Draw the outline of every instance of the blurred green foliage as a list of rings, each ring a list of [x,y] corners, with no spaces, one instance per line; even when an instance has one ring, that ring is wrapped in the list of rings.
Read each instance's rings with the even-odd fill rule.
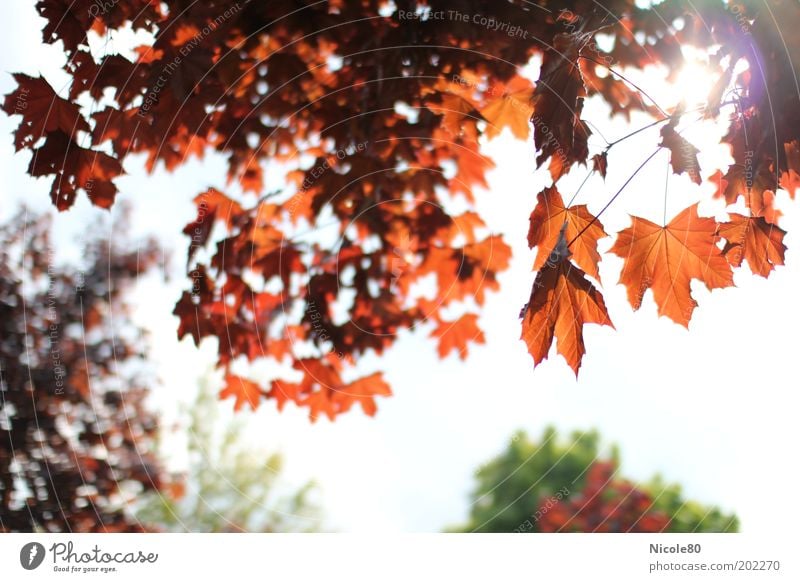
[[[224,422],[220,417],[219,401],[210,386],[211,381],[206,377],[191,408],[184,411],[187,421],[184,428],[187,441],[188,470],[176,476],[172,487],[143,497],[136,509],[136,517],[151,529],[175,532],[317,532],[321,520],[319,508],[311,499],[317,490],[312,482],[296,490],[287,492],[280,482],[282,463],[281,455],[250,448],[243,442],[245,424],[238,418]],[[178,430],[162,437],[162,449],[168,449],[167,443],[182,435]]]
[[[587,485],[586,480],[592,466],[601,463],[610,464],[614,470],[614,482],[628,483],[619,475],[620,460],[617,448],[613,445],[609,450],[601,451],[601,439],[596,431],[574,432],[565,440],[559,438],[553,427],[546,429],[538,441],[531,440],[524,431],[518,431],[513,435],[506,450],[480,467],[476,473],[476,486],[471,496],[471,512],[467,523],[450,531],[487,532],[541,531],[541,524],[537,518],[537,512],[547,500],[561,497],[561,492],[567,491],[566,500],[575,499]],[[720,509],[684,499],[679,485],[665,483],[659,475],[649,482],[634,487],[650,498],[648,514],[662,512],[669,521],[666,532],[738,532],[739,524],[737,516],[723,513]],[[519,527],[524,523],[531,524],[524,528]]]

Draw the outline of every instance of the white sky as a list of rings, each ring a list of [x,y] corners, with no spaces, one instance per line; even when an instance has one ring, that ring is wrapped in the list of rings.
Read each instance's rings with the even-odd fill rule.
[[[796,355],[800,258],[796,251],[800,221],[784,192],[778,199],[785,213],[787,263],[765,280],[751,275],[745,267],[735,275],[737,287],[709,293],[701,284],[693,287],[698,303],[689,331],[658,317],[649,292],[641,310],[633,314],[617,281],[622,260],[605,254],[600,269],[605,299],[616,328],[586,327],[587,352],[578,383],[566,363],[555,354],[535,371],[520,335],[519,311],[531,292],[533,252],[527,249],[528,216],[542,187],[550,182],[545,170],[534,174],[533,144],[515,141],[506,134],[485,147],[498,164],[490,176],[490,191],[478,195],[478,209],[493,230],[503,233],[515,252],[511,268],[500,276],[502,292],[491,295],[481,316],[488,344],[472,348],[465,364],[453,356],[441,362],[426,331],[403,335],[385,357],[363,359],[361,371],[384,370],[396,394],[379,402],[379,412],[373,420],[357,412],[310,425],[306,411],[289,407],[281,415],[267,402],[253,416],[249,431],[256,446],[285,453],[287,485],[314,479],[322,486],[327,528],[352,531],[436,531],[465,520],[474,469],[505,447],[514,429],[521,428],[536,436],[551,422],[563,431],[598,428],[606,441],[619,443],[625,475],[643,481],[659,471],[667,481],[682,483],[687,496],[739,514],[744,532],[781,531],[800,517],[798,507],[782,494],[799,480],[796,459],[798,395]],[[147,277],[138,291],[137,320],[152,330],[153,352],[163,384],[155,398],[167,411],[193,396],[199,375],[211,365],[215,349],[209,344],[198,352],[190,341],[176,342],[176,319],[169,315],[185,281],[182,274],[186,241],[179,230],[195,216],[191,198],[209,186],[223,187],[224,161],[216,157],[191,162],[173,175],[146,176],[140,164],[125,164],[128,175],[118,181],[122,200],[134,203],[133,232],[154,233],[174,254],[174,279],[166,285],[161,277]],[[0,38],[0,91],[5,95],[14,85],[9,72],[43,73],[58,89],[64,55],[56,48],[40,46],[40,23],[31,4],[9,3]],[[21,200],[38,209],[49,209],[48,181],[26,177],[29,154],[14,155],[11,134],[19,119],[0,118],[0,175],[4,187],[0,220],[12,215]],[[629,225],[626,212],[661,221],[667,153],[661,153],[636,178],[601,220],[611,234]],[[578,199],[596,213],[658,142],[656,129],[613,148],[607,183],[592,178]],[[109,213],[91,208],[83,195],[73,210],[58,217],[56,239],[62,259],[78,256],[73,240],[92,217]],[[723,163],[715,132],[699,125],[683,134],[701,148],[704,177]],[[682,177],[670,176],[669,217],[708,194]],[[626,124],[608,119],[603,104],[590,103],[584,112],[610,141],[627,133]],[[645,86],[662,96],[652,75]],[[701,204],[701,212],[719,212],[719,206]],[[584,174],[578,171],[568,183],[574,188]],[[601,251],[613,244],[610,237],[601,241]]]

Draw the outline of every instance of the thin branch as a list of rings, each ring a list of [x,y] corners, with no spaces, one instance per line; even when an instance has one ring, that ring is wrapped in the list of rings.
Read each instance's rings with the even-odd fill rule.
[[[570,207],[584,186],[595,170],[591,169],[586,176],[569,201],[566,206]]]
[[[707,106],[701,106],[693,109],[677,112],[673,114],[653,121],[633,131],[610,143],[606,147],[604,151],[608,151],[613,146],[643,131],[666,121],[671,121],[678,117],[691,113],[699,112],[705,110]],[[720,104],[720,108],[729,105],[736,105],[736,101],[729,101]]]
[[[584,233],[609,207],[624,189],[631,181],[656,154],[663,149],[663,146],[659,146],[648,158],[643,161],[608,202],[592,220],[574,237],[567,243],[568,247]],[[697,119],[692,125],[701,120]],[[681,134],[686,128],[677,133]],[[688,112],[682,112],[683,115]],[[665,209],[666,207],[666,199],[665,201]],[[666,222],[666,215],[664,220]]]
[[[593,219],[567,243],[568,247],[584,233],[587,229],[591,227],[610,206],[619,195],[632,180],[656,154],[660,152],[663,149],[660,145],[652,154],[640,164],[636,170],[632,173],[621,187]]]
[[[667,112],[661,107],[658,104],[650,95],[637,85],[620,73],[604,63],[590,57],[583,55],[579,55],[579,57],[604,67],[611,73],[615,75],[630,85],[640,93],[649,99],[653,104],[663,115],[668,116]]]
[[[669,121],[673,119],[673,116],[669,116],[662,118],[658,119],[625,135],[618,139],[610,143],[606,146],[605,151],[607,151],[613,146],[627,139],[636,135],[641,132],[666,121]]]

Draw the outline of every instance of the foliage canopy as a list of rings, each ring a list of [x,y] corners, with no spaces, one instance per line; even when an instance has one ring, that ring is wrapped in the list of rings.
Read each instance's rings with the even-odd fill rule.
[[[531,205],[529,245],[537,248],[536,279],[522,314],[522,336],[537,365],[556,347],[577,375],[585,349],[582,329],[589,323],[612,325],[599,285],[597,240],[610,235],[584,205],[573,205],[577,192],[559,193],[560,179],[572,170],[607,174],[612,141],[599,148],[592,140],[592,120],[583,118],[584,100],[598,96],[620,117],[639,110],[651,114],[660,135],[651,146],[669,151],[673,171],[697,183],[713,181],[729,220],[702,217],[693,205],[662,225],[640,216],[616,236],[612,251],[625,259],[621,281],[635,310],[649,288],[661,314],[687,326],[695,306],[689,283],[698,279],[712,289],[732,285],[732,270],[746,262],[755,274],[765,277],[783,261],[785,248],[775,200],[779,187],[793,196],[800,181],[800,109],[795,81],[800,54],[800,28],[792,25],[776,34],[775,24],[799,21],[797,1],[668,0],[646,9],[631,0],[516,1],[441,0],[384,2],[376,0],[307,2],[223,0],[201,2],[134,0],[100,3],[89,0],[40,0],[36,7],[45,20],[43,41],[63,44],[71,83],[62,90],[43,78],[16,74],[17,88],[5,98],[4,111],[21,117],[14,145],[30,154],[29,175],[50,180],[53,205],[67,211],[82,192],[97,207],[111,208],[127,158],[144,155],[148,169],[175,170],[188,159],[219,152],[228,158],[228,174],[197,197],[198,217],[183,230],[190,238],[187,274],[191,286],[176,303],[180,337],[218,339],[218,366],[228,373],[223,395],[254,409],[265,399],[308,407],[311,417],[334,417],[357,406],[374,415],[377,397],[392,394],[380,372],[359,379],[353,369],[362,354],[389,349],[399,331],[432,322],[441,356],[485,341],[476,314],[510,260],[510,248],[474,210],[474,198],[494,164],[479,146],[505,129],[522,140],[533,134],[532,167],[547,166],[554,182]],[[628,70],[662,66],[674,77],[683,65],[686,45],[708,54],[708,72],[718,80],[702,109],[665,110],[624,76]],[[732,165],[709,177],[700,168],[697,149],[680,134],[697,117],[725,120]],[[283,372],[265,385],[231,372],[233,361],[283,361]],[[144,44],[118,53],[109,52],[101,39],[133,30]],[[278,192],[265,192],[265,172],[284,172],[288,187]],[[520,71],[533,60],[541,65],[535,83]],[[335,243],[313,235],[326,229],[336,230]]]

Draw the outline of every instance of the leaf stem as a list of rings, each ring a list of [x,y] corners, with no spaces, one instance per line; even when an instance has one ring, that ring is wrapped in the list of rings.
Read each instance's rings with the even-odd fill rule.
[[[670,158],[667,158],[667,171],[665,181],[664,199],[663,210],[663,225],[666,226],[667,208],[667,203],[668,189],[669,179],[671,172],[671,162]]]
[[[610,206],[632,180],[656,154],[660,152],[663,149],[660,145],[649,157],[642,162],[600,211],[592,220],[567,243],[568,247],[574,242],[599,219],[599,218]]]

